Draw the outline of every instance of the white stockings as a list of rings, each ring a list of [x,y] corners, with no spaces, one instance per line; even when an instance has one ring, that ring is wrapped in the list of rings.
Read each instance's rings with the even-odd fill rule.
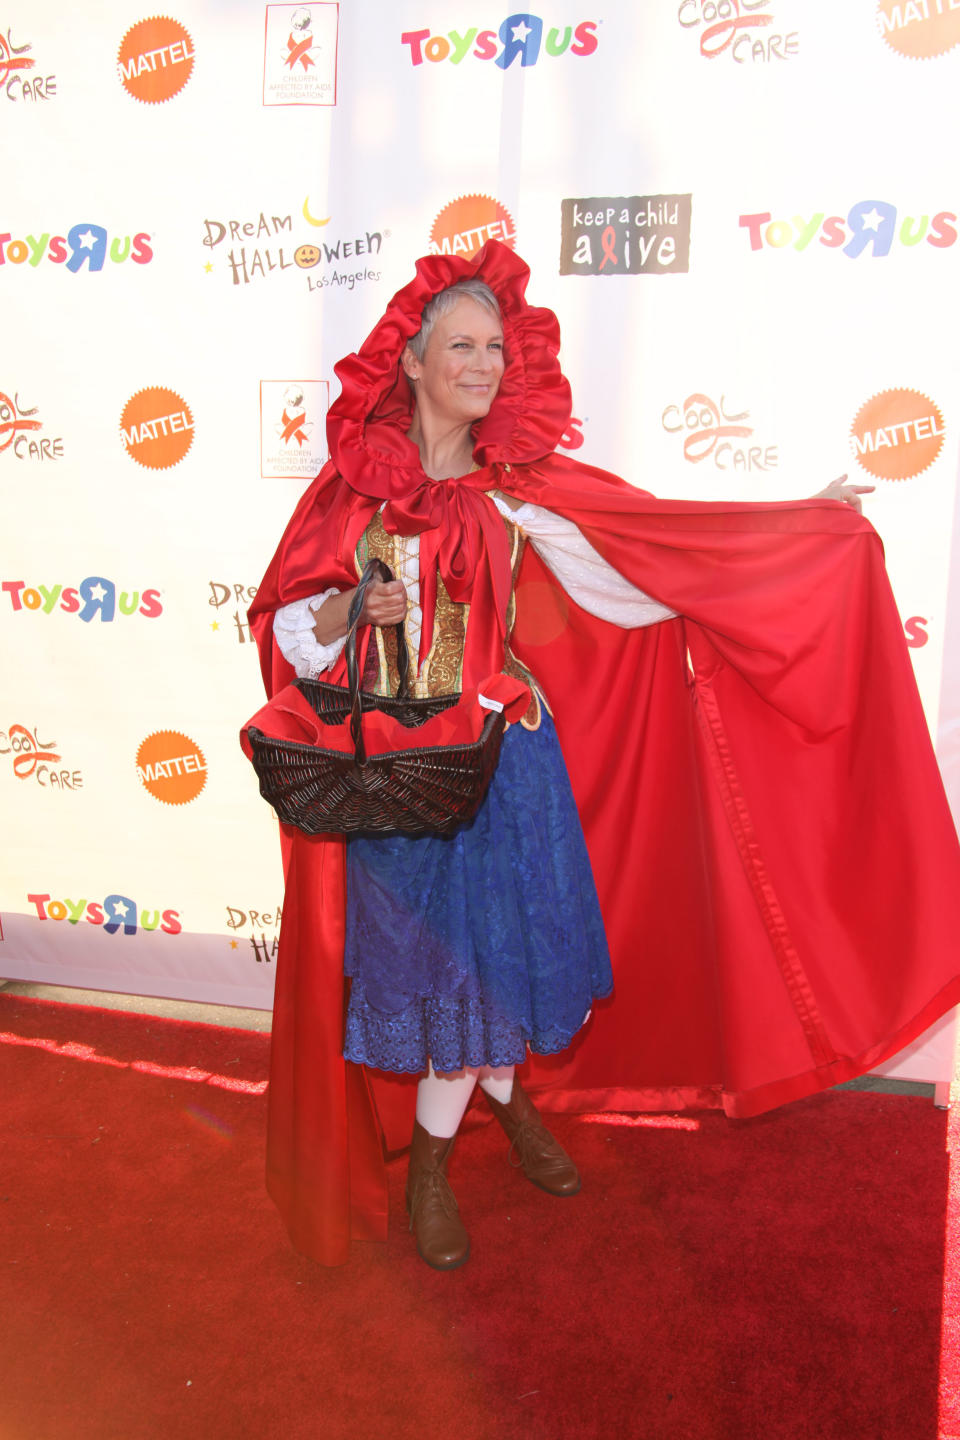
[[[452,1138],[456,1133],[477,1082],[486,1093],[502,1104],[510,1103],[514,1072],[514,1066],[498,1067],[465,1068],[459,1071],[436,1073],[431,1064],[426,1075],[420,1080],[417,1093],[416,1118],[423,1129],[436,1138]]]

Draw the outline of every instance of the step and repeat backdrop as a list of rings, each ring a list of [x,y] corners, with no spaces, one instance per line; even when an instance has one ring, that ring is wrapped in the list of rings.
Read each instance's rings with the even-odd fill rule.
[[[575,406],[565,450],[663,496],[773,500],[813,494],[839,474],[876,487],[865,508],[881,535],[926,710],[950,787],[958,790],[957,594],[960,557],[953,543],[960,405],[957,329],[960,187],[952,155],[960,93],[960,0],[600,0],[544,0],[529,14],[491,0],[368,0],[266,5],[249,0],[178,0],[160,14],[130,3],[0,0],[0,790],[5,858],[0,879],[0,976],[269,1008],[283,898],[277,827],[237,742],[239,726],[261,704],[261,683],[245,612],[295,501],[326,458],[325,413],[338,388],[332,364],[361,341],[424,252],[472,253],[490,236],[517,248],[533,269],[529,297],[559,313]]]

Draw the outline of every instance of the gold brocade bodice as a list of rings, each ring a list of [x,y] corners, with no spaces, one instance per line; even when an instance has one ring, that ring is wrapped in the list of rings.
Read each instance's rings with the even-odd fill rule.
[[[452,601],[439,574],[430,650],[417,673],[418,635],[412,631],[409,611],[404,626],[411,663],[411,692],[420,698],[459,693],[462,689],[463,658],[467,628],[470,622],[470,605]],[[368,525],[358,544],[355,559],[358,578],[369,558],[379,558],[399,577],[409,565],[412,546],[418,549],[418,536],[391,535],[385,528],[379,511]],[[511,653],[510,638],[515,618],[514,587],[522,558],[525,540],[518,526],[501,515],[510,545],[512,584],[507,616],[507,634],[504,672],[519,678],[531,687],[531,703],[521,722],[527,729],[536,729],[540,722],[540,696],[531,672]],[[365,676],[364,687],[381,694],[395,694],[399,683],[396,631],[393,627],[377,627],[375,631],[378,659],[378,671],[375,683]]]

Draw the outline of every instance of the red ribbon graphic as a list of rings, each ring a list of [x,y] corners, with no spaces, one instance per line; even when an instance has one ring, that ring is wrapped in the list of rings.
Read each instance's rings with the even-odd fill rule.
[[[26,419],[18,415],[15,403],[0,391],[0,452],[9,448],[18,432],[36,430],[42,428],[42,421]]]
[[[285,408],[282,415],[282,420],[284,428],[281,437],[282,442],[287,444],[295,437],[301,448],[308,438],[305,432],[300,428],[306,417],[306,412],[290,417]]]
[[[601,236],[601,243],[603,251],[603,257],[597,270],[601,272],[609,259],[615,264],[619,263],[614,247],[617,232],[613,226],[607,226]]]
[[[305,73],[309,66],[315,66],[315,62],[307,53],[312,46],[313,40],[312,35],[298,42],[292,34],[288,38],[287,46],[289,53],[284,63],[292,70],[299,59]]]

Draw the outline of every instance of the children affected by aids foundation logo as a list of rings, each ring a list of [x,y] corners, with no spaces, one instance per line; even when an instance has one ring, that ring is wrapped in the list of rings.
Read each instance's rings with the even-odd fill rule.
[[[773,63],[797,57],[799,50],[799,32],[787,29],[773,14],[773,0],[680,0],[677,16],[678,25],[698,35],[701,56],[709,60],[724,56],[736,64]],[[781,10],[783,0],[778,0],[777,10]]]
[[[840,250],[851,260],[866,254],[878,259],[889,255],[895,242],[899,246],[914,248],[924,243],[938,249],[946,249],[956,244],[958,215],[951,211],[900,216],[896,206],[883,200],[866,200],[855,203],[845,216],[818,211],[808,216],[796,214],[789,218],[774,218],[771,212],[758,212],[739,215],[739,227],[747,232],[751,251],[791,248],[803,252],[815,241],[827,249]]]
[[[57,741],[42,739],[40,726],[27,726],[17,722],[8,725],[6,730],[0,730],[0,756],[12,756],[12,772],[16,779],[35,783],[41,788],[61,793],[78,790],[84,786],[81,770],[62,767],[62,759]]]
[[[135,23],[125,34],[119,48],[117,60],[119,78],[126,92],[141,103],[154,104],[166,102],[182,90],[192,75],[194,64],[194,47],[189,33],[179,21],[168,16],[154,16]]]
[[[169,805],[182,805],[196,799],[206,785],[207,765],[203,752],[191,738],[179,731],[163,730],[151,734],[140,744],[136,758],[137,776],[144,787],[156,800]]]
[[[178,393],[165,387],[156,386],[137,391],[127,402],[120,418],[120,431],[125,448],[132,459],[146,468],[157,470],[171,468],[182,460],[192,445],[194,430],[193,416],[189,406]]]
[[[561,200],[561,249],[559,274],[564,275],[618,275],[686,273],[689,269],[692,195],[688,193],[641,196],[595,197]]]
[[[537,64],[542,55],[557,57],[565,55],[587,57],[598,49],[598,22],[588,21],[546,28],[541,17],[526,12],[508,16],[496,31],[473,26],[434,35],[428,27],[402,32],[401,44],[407,46],[412,66],[420,66],[426,61],[436,63],[447,60],[458,65],[467,57],[493,62],[501,69],[507,69],[519,59],[522,68]]]
[[[496,239],[513,249],[516,241],[515,227],[509,211],[497,200],[485,194],[470,194],[451,201],[440,211],[433,223],[429,239],[430,254],[459,255],[466,259],[472,258],[489,239]]]
[[[152,619],[162,614],[161,592],[155,588],[119,590],[113,581],[101,576],[88,576],[76,586],[59,584],[28,586],[24,580],[0,580],[0,593],[8,595],[14,613],[41,613],[49,615],[56,610],[76,616],[88,624],[98,617],[104,623],[113,622],[117,616],[141,616]]]
[[[336,89],[339,5],[328,0],[314,0],[308,5],[273,4],[266,6],[263,87],[263,106],[294,105],[336,105]]]
[[[85,897],[74,899],[70,897],[54,898],[48,893],[27,893],[26,900],[34,906],[39,920],[67,921],[73,926],[82,921],[102,928],[106,934],[135,935],[139,929],[146,931],[158,930],[169,935],[176,935],[182,932],[180,912],[174,909],[141,909],[135,900],[122,894],[108,894],[102,902],[90,901]]]
[[[16,44],[12,37],[12,31],[9,27],[5,34],[0,33],[0,86],[8,101],[19,101],[32,102],[48,100],[56,97],[56,76],[52,74],[47,75],[31,74],[37,62],[30,53],[33,47],[31,43]]]
[[[110,237],[105,227],[88,222],[81,222],[72,226],[65,236],[45,231],[39,235],[31,233],[22,238],[15,237],[9,232],[0,233],[0,266],[7,264],[22,265],[27,262],[34,269],[45,259],[52,264],[63,264],[68,272],[79,273],[86,264],[88,274],[102,271],[108,257],[113,264],[122,264],[129,258],[136,265],[148,264],[153,258],[151,236],[146,232]]]
[[[43,427],[43,422],[39,417],[39,406],[31,406],[23,402],[18,392],[14,391],[12,397],[0,390],[0,455],[9,452],[19,461],[43,462],[50,460],[55,461],[63,458],[63,437],[42,436],[38,433]]]
[[[708,459],[719,470],[747,473],[770,472],[779,466],[778,445],[750,443],[755,433],[749,410],[734,407],[722,393],[718,403],[705,393],[693,392],[680,404],[672,402],[662,410],[661,425],[665,432],[682,438],[682,451],[685,462],[697,465]]]
[[[314,229],[324,232],[294,246],[292,213],[269,215],[265,210],[252,219],[204,220],[203,245],[214,252],[229,238],[230,247],[224,254],[233,286],[246,285],[274,274],[307,272],[307,290],[353,290],[358,284],[380,281],[382,271],[368,268],[368,258],[379,255],[383,242],[391,233],[389,229],[369,231],[347,237],[325,231],[333,217],[316,218],[312,213],[307,195],[302,206],[303,219]],[[203,267],[209,274],[216,267],[209,259]],[[362,260],[362,269],[353,268]]]
[[[914,389],[897,388],[879,392],[866,401],[857,413],[851,428],[851,445],[854,456],[866,472],[877,479],[900,481],[914,478],[924,472],[938,457],[943,447],[945,428],[941,410],[929,397]]]
[[[893,51],[902,56],[913,59],[935,58],[944,55],[960,42],[960,0],[877,0],[876,19],[880,36]]]
[[[262,380],[260,386],[261,478],[313,479],[327,460],[326,417],[329,400],[329,382],[317,380]]]

